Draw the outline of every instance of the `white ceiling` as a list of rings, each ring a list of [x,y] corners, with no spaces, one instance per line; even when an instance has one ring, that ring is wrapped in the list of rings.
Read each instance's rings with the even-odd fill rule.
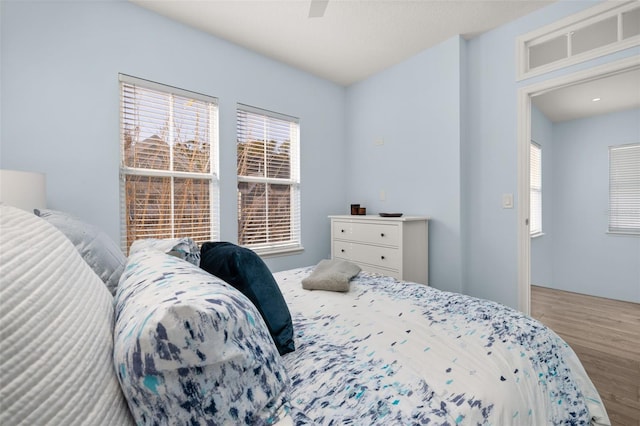
[[[470,38],[552,3],[553,1],[527,0],[330,0],[322,17],[309,17],[311,0],[128,0],[134,3],[168,17],[315,75],[345,86],[357,82],[458,34]]]
[[[357,82],[450,38],[459,34],[468,39],[554,2],[538,0],[327,0],[208,0],[128,0],[133,3],[261,54],[344,86]],[[630,108],[640,108],[640,71],[636,71],[560,89],[534,97],[533,102],[551,121],[557,122]],[[601,102],[591,102],[594,97],[601,97]]]
[[[533,97],[532,102],[551,122],[559,122],[609,113],[634,108],[640,108],[640,68],[561,88]],[[599,99],[597,102],[592,99]]]

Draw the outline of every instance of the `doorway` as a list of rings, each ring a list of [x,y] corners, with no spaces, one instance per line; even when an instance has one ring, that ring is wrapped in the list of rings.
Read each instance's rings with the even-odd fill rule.
[[[549,92],[632,70],[640,69],[640,57],[631,57],[576,73],[521,88],[518,93],[518,233],[518,279],[519,309],[528,315],[531,311],[531,253],[530,220],[530,146],[532,135],[532,98]]]

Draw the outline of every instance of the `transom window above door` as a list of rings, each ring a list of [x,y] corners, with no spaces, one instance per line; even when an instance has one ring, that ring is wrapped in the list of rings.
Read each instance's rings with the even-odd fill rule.
[[[516,79],[521,80],[621,50],[640,45],[640,3],[635,0],[625,2],[605,2],[574,15],[521,36],[517,40],[518,74]]]

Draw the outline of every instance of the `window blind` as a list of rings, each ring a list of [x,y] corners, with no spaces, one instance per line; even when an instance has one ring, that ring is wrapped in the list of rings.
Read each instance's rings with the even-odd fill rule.
[[[299,136],[299,119],[246,105],[238,104],[237,113],[237,165],[238,187],[238,243],[260,252],[274,252],[301,248],[300,209]]]
[[[126,253],[135,239],[189,237],[199,243],[217,238],[218,226],[218,120],[217,99],[207,96],[121,74],[120,79],[121,100],[120,104],[121,176],[121,206],[122,246]]]
[[[530,235],[542,234],[542,159],[541,146],[532,141],[530,145]]]
[[[609,147],[609,232],[616,233],[635,234],[640,235],[640,144],[629,144]]]

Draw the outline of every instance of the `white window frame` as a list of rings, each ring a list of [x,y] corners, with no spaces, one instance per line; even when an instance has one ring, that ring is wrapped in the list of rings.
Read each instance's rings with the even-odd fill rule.
[[[244,244],[242,245],[253,250],[260,255],[264,257],[287,254],[303,251],[301,236],[300,177],[300,138],[299,119],[291,116],[244,104],[237,103],[237,126],[240,126],[239,113],[244,113],[289,122],[291,127],[290,134],[290,179],[250,176],[243,176],[237,173],[238,186],[242,182],[285,185],[290,185],[290,239],[286,241],[269,241],[257,244]],[[238,188],[238,243],[243,244],[240,240],[240,224],[242,215],[241,208],[241,194]],[[236,146],[240,143],[241,133],[238,128]]]
[[[532,140],[530,144],[530,158],[531,164],[530,171],[531,175],[530,180],[530,219],[530,235],[532,238],[543,235],[542,220],[542,148],[539,144]],[[536,167],[533,166],[537,156],[538,162]],[[540,185],[535,185],[537,180]],[[538,198],[533,195],[538,193]],[[537,151],[537,155],[535,155],[535,151]],[[539,202],[535,202],[536,198]]]
[[[170,234],[166,237],[176,237],[173,206],[174,178],[195,179],[209,181],[210,232],[204,239],[218,241],[220,228],[219,219],[219,171],[218,152],[219,148],[218,113],[218,99],[214,97],[147,80],[121,73],[119,74],[120,88],[120,197],[121,223],[121,245],[123,252],[128,253],[127,229],[126,178],[131,175],[165,178],[171,178],[171,225]],[[162,170],[127,166],[125,160],[125,144],[124,95],[125,85],[143,88],[171,95],[168,130],[169,135],[174,135],[173,106],[173,97],[179,97],[202,101],[208,104],[210,120],[208,124],[209,144],[209,173],[173,170],[173,161],[169,160],[169,170]],[[170,137],[168,142],[170,153],[170,158],[173,158],[173,144]]]
[[[622,39],[622,14],[639,7],[637,0],[623,2],[604,2],[582,12],[575,14],[551,24],[522,35],[517,38],[516,43],[517,72],[516,79],[519,81],[582,62],[636,46],[640,45],[640,34],[626,39]],[[604,46],[573,55],[571,51],[571,33],[580,29],[614,16],[618,17],[618,28],[617,41]],[[529,48],[563,35],[567,37],[568,57],[540,66],[529,70]]]
[[[640,236],[640,143],[609,146],[609,216],[608,233]]]

